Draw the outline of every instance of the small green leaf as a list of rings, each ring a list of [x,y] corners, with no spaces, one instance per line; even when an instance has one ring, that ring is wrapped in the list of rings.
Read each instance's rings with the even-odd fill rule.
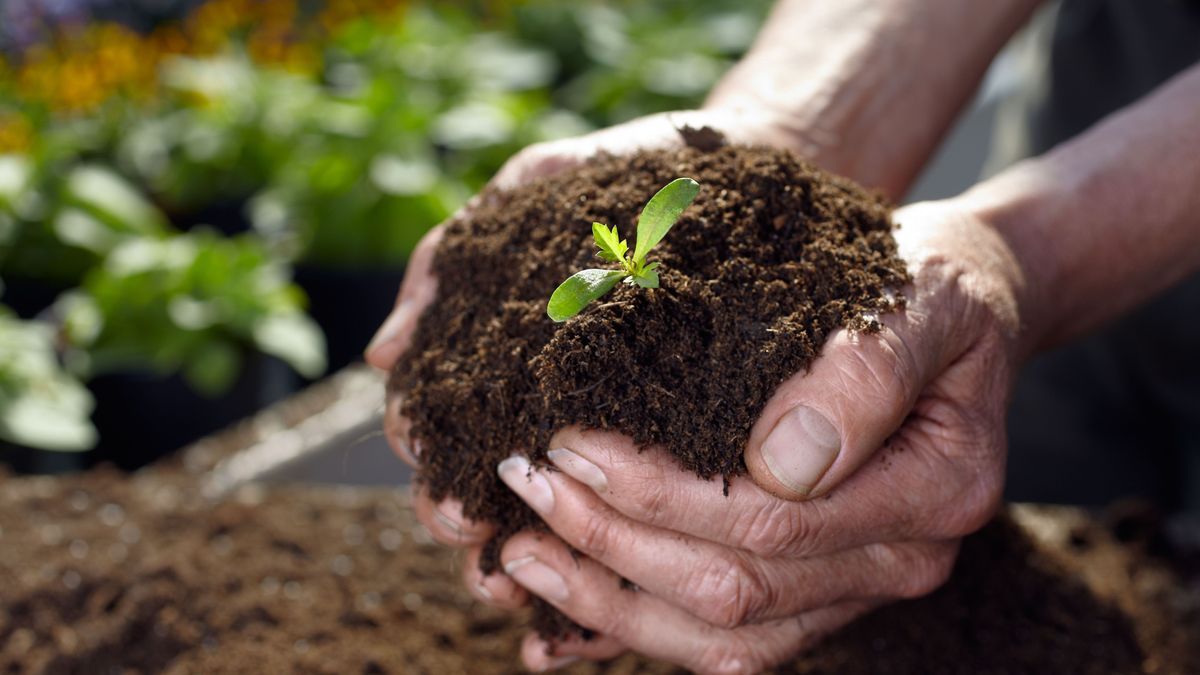
[[[622,270],[586,269],[571,276],[556,288],[547,305],[547,315],[556,322],[561,322],[578,314],[586,305],[610,291],[627,274]]]
[[[609,227],[602,223],[594,222],[592,228],[594,240],[600,249],[598,254],[600,258],[612,262],[617,262],[622,260],[628,248],[627,241],[619,239],[616,226]]]
[[[683,211],[693,202],[699,191],[700,187],[697,182],[689,178],[677,178],[656,193],[647,204],[640,215],[637,228],[637,237],[634,258],[634,262],[642,262],[650,251],[667,233],[675,223]]]
[[[643,288],[659,288],[659,277],[657,272],[653,269],[647,268],[639,275],[631,278],[637,285]]]

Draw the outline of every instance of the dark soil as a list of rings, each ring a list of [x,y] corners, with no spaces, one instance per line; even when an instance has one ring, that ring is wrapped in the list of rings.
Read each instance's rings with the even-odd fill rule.
[[[244,489],[225,501],[208,503],[187,482],[99,473],[76,478],[0,478],[0,674],[112,673],[521,673],[517,652],[526,617],[474,604],[459,580],[460,564],[449,549],[435,544],[416,522],[405,498],[395,491],[304,488]],[[1109,530],[1068,511],[1017,515],[1026,530],[1040,532],[1037,545],[1005,518],[967,539],[954,575],[944,588],[924,599],[892,605],[855,624],[779,672],[830,675],[978,673],[1200,673],[1200,577],[1168,564],[1186,557],[1159,558],[1145,552],[1152,535],[1122,542]],[[677,673],[672,667],[627,656],[610,663],[576,665],[572,673]]]
[[[742,453],[750,428],[776,387],[792,374],[807,369],[827,337],[836,329],[876,330],[876,314],[894,309],[907,278],[893,239],[888,204],[850,182],[818,170],[783,150],[724,146],[693,129],[687,136],[697,147],[599,159],[508,192],[486,191],[469,214],[451,222],[435,257],[438,296],[421,319],[412,349],[397,367],[391,386],[404,397],[403,409],[422,448],[420,477],[436,500],[450,495],[462,499],[467,516],[499,524],[499,534],[481,560],[486,572],[496,568],[498,545],[518,530],[539,525],[538,517],[498,480],[496,464],[517,450],[542,460],[552,431],[573,424],[621,431],[643,446],[660,445],[677,457],[682,468],[707,479],[744,472]],[[615,226],[632,243],[639,210],[660,187],[682,175],[700,181],[700,195],[650,257],[662,262],[660,289],[647,290],[623,284],[567,322],[555,325],[546,315],[546,302],[557,285],[578,269],[601,266],[589,231],[594,220]],[[538,625],[553,634],[554,622]]]

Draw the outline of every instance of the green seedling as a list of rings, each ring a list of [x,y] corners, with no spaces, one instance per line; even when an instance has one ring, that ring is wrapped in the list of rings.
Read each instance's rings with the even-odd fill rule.
[[[556,322],[561,322],[576,315],[590,303],[609,292],[620,281],[646,288],[659,287],[658,262],[646,263],[646,255],[662,240],[684,211],[694,200],[700,188],[697,182],[689,178],[677,178],[657,192],[645,206],[638,220],[636,245],[632,255],[628,254],[628,241],[620,238],[616,227],[596,222],[592,225],[593,238],[599,249],[597,256],[606,261],[621,264],[619,269],[586,269],[576,273],[560,284],[553,293],[547,305],[547,315]]]

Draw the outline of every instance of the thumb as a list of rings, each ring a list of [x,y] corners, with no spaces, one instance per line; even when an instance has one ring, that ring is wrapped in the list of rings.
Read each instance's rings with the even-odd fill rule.
[[[849,477],[902,425],[925,383],[930,360],[909,349],[899,335],[886,327],[878,334],[862,334],[841,330],[831,336],[808,372],[798,373],[779,386],[752,429],[744,457],[751,477],[763,489],[785,500],[804,500],[823,495]]]

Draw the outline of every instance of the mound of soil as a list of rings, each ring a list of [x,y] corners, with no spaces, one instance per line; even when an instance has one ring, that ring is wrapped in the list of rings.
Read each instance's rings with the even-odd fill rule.
[[[430,540],[399,491],[323,488],[245,488],[219,503],[202,499],[189,481],[100,473],[68,478],[0,478],[0,672],[14,674],[137,673],[519,673],[518,646],[527,616],[502,612],[474,603],[462,586],[454,553]],[[778,672],[814,675],[985,673],[1200,673],[1200,576],[1185,577],[1168,562],[1185,558],[1144,542],[1157,540],[1152,526],[1130,540],[1122,519],[1105,528],[1070,512],[1017,512],[1016,523],[1002,518],[966,541],[952,580],[929,598],[893,605],[862,620]],[[677,673],[671,666],[627,656],[605,664],[578,664],[569,671],[578,674]],[[1024,532],[1037,532],[1037,545]]]
[[[742,454],[751,426],[778,384],[809,366],[829,334],[842,327],[867,331],[877,329],[876,315],[894,309],[907,276],[896,250],[887,203],[848,181],[828,174],[781,150],[707,144],[673,151],[653,151],[622,157],[602,156],[581,167],[544,178],[510,192],[483,192],[477,207],[449,224],[432,266],[439,283],[437,297],[421,319],[411,349],[394,371],[391,387],[404,398],[403,410],[422,449],[420,477],[434,498],[458,497],[469,517],[498,524],[500,532],[481,560],[485,572],[497,568],[499,545],[514,532],[541,524],[539,518],[499,481],[495,466],[516,450],[543,460],[551,432],[571,424],[622,431],[642,446],[659,445],[675,455],[683,468],[705,478],[735,475],[745,470]],[[632,243],[639,210],[660,187],[683,175],[701,183],[700,195],[650,257],[661,262],[661,288],[643,289],[623,284],[566,323],[556,324],[546,316],[546,302],[557,285],[579,269],[602,266],[590,235],[593,220],[615,226]]]

